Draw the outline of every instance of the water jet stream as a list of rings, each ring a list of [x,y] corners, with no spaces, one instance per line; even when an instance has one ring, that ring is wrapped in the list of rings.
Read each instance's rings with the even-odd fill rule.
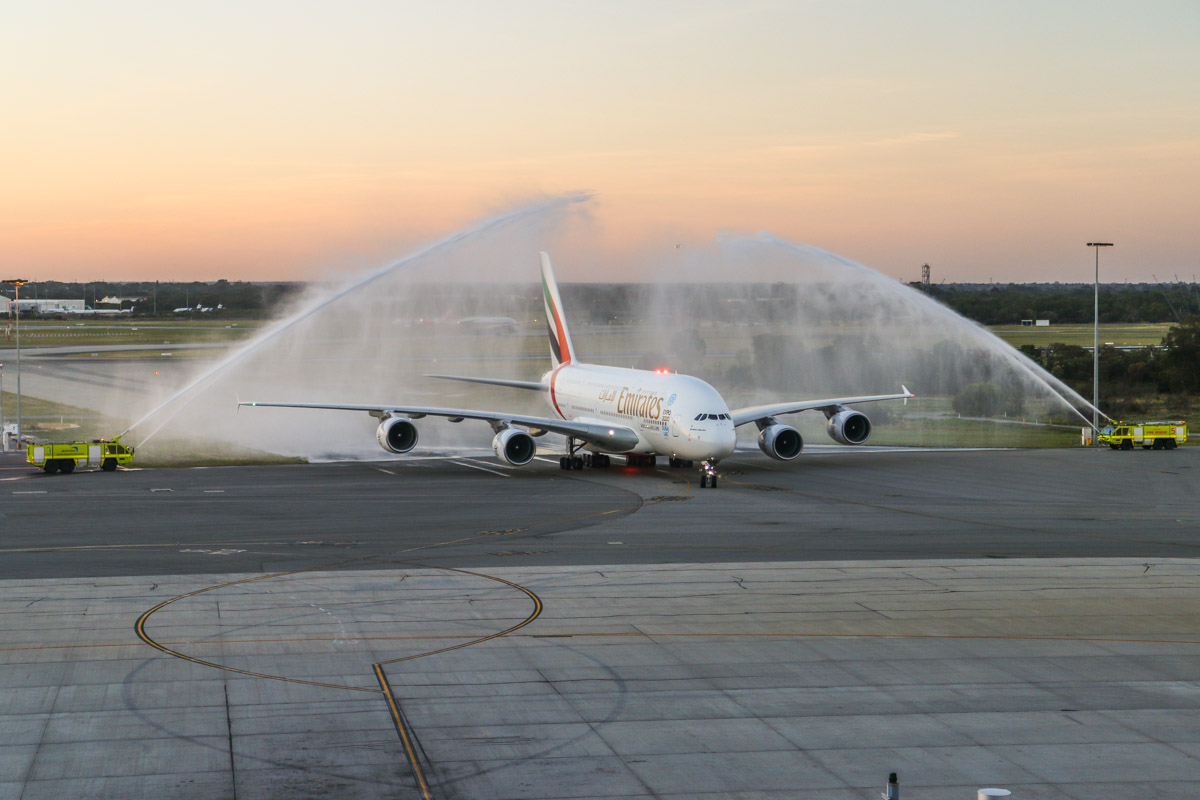
[[[413,253],[403,259],[353,280],[342,288],[327,296],[314,298],[290,316],[273,324],[259,335],[193,380],[132,424],[119,436],[123,437],[190,393],[248,357],[292,328],[345,297],[403,268],[409,267],[428,256],[458,244],[471,237],[502,228],[513,223],[590,200],[591,194],[576,193],[564,195],[482,221]],[[140,442],[141,447],[194,400],[195,396],[173,410]]]
[[[849,269],[862,279],[871,283],[878,289],[889,290],[893,298],[906,306],[918,309],[921,313],[969,327],[974,339],[988,351],[1029,378],[1057,399],[1077,416],[1090,428],[1092,424],[1090,418],[1080,411],[1080,406],[1090,412],[1094,410],[1103,418],[1111,421],[1111,417],[1098,409],[1075,391],[981,325],[960,315],[927,295],[901,284],[862,264],[815,246],[784,241],[768,233],[760,233],[753,241],[775,247],[802,256],[818,255],[818,262],[830,261]],[[732,240],[726,239],[727,244],[735,244]]]

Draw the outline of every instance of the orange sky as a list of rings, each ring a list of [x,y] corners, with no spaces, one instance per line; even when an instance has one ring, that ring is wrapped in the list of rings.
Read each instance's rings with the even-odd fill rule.
[[[0,218],[3,269],[35,279],[304,279],[387,263],[419,245],[523,199],[579,189],[596,192],[594,242],[620,280],[620,264],[677,241],[705,243],[722,229],[763,230],[838,252],[902,279],[915,279],[925,261],[945,280],[1089,280],[1093,255],[1083,244],[1098,237],[1118,244],[1103,256],[1107,280],[1145,280],[1200,273],[1200,241],[1191,232],[1200,211],[1200,7],[1193,3],[978,3],[612,2],[588,3],[236,3],[39,3],[9,11],[1,33]]]

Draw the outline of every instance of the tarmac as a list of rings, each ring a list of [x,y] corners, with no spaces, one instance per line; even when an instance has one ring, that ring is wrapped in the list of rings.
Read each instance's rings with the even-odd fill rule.
[[[481,452],[457,451],[369,463],[42,475],[9,456],[0,459],[0,798],[173,796],[179,798],[876,798],[889,772],[898,771],[905,798],[970,798],[985,785],[1011,789],[1014,799],[1200,797],[1200,649],[1197,554],[1200,543],[1200,450],[1113,452],[1106,450],[957,451],[815,448],[787,466],[750,452],[724,462],[720,489],[700,490],[691,470],[617,468],[564,473],[549,461],[511,470]]]

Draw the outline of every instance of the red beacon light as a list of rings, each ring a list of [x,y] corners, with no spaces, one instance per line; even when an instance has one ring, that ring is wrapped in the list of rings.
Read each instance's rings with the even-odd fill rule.
[[[663,375],[670,374],[672,370],[662,367],[653,369],[655,374]]]

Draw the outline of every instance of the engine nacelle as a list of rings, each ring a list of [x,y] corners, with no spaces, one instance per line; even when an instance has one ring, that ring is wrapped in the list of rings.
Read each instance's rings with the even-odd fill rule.
[[[514,428],[507,428],[498,432],[493,441],[493,449],[496,455],[504,462],[516,466],[522,466],[531,462],[536,454],[536,444],[533,437],[527,432]]]
[[[760,432],[758,440],[759,447],[766,455],[778,460],[789,461],[798,457],[802,451],[803,441],[801,434],[794,427],[776,423],[763,428]]]
[[[847,445],[858,445],[864,443],[870,435],[871,429],[871,424],[868,418],[860,412],[849,409],[845,409],[827,419],[827,431],[830,437],[839,443]]]
[[[384,449],[393,453],[403,454],[409,452],[416,446],[418,439],[418,433],[416,427],[411,420],[405,417],[392,417],[380,423],[377,430],[377,440]]]

